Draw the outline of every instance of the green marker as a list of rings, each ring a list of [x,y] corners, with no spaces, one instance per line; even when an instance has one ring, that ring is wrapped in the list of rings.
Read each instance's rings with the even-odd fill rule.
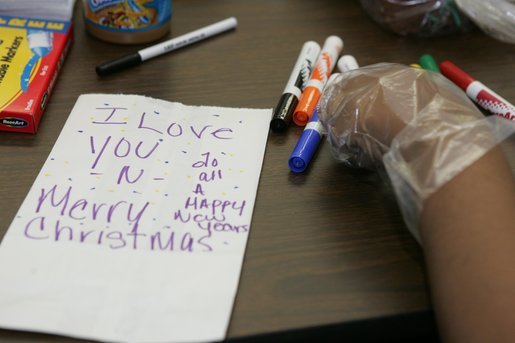
[[[440,72],[440,70],[435,60],[432,56],[428,54],[424,54],[419,58],[419,62],[423,69],[430,70],[434,72]]]

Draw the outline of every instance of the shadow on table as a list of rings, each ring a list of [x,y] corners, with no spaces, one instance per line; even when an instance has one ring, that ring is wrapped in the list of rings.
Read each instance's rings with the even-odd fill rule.
[[[404,315],[378,318],[353,322],[320,326],[308,328],[263,334],[258,335],[234,338],[226,340],[227,343],[250,343],[273,342],[339,342],[362,343],[402,343],[406,342],[427,343],[436,343],[440,342],[437,331],[433,312],[429,311],[424,311]]]

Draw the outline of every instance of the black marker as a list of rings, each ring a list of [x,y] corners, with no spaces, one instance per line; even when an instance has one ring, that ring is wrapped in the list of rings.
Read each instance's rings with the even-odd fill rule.
[[[270,126],[271,130],[275,132],[284,132],[292,120],[292,116],[303,90],[310,76],[314,64],[320,52],[320,46],[316,42],[308,41],[303,46],[281,97],[274,111]]]
[[[236,28],[237,24],[236,18],[232,17],[199,29],[181,36],[169,40],[141,50],[137,52],[100,65],[96,67],[96,72],[99,76],[103,76],[115,72],[137,65],[145,61],[155,57],[194,43],[229,30]]]

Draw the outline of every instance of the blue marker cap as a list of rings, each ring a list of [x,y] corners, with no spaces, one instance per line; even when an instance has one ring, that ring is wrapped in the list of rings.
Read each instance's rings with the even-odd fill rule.
[[[291,170],[296,173],[303,172],[307,167],[310,161],[317,149],[322,137],[322,126],[318,119],[318,107],[314,113],[311,119],[306,126],[290,156],[288,163]]]

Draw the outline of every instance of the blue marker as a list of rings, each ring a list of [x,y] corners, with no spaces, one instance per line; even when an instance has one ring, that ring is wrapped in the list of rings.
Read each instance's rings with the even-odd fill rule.
[[[317,103],[313,116],[307,124],[298,141],[289,159],[288,163],[291,170],[296,173],[303,172],[307,167],[311,159],[316,151],[324,133],[323,125],[318,119],[319,108]],[[341,73],[333,73],[330,77],[325,86],[331,84]],[[357,62],[356,67],[352,66],[348,69],[351,70],[357,68]]]
[[[290,156],[288,163],[292,172],[299,173],[305,171],[310,161],[317,149],[323,134],[323,127],[321,123],[318,119],[318,107],[317,107],[311,119],[307,124]]]

